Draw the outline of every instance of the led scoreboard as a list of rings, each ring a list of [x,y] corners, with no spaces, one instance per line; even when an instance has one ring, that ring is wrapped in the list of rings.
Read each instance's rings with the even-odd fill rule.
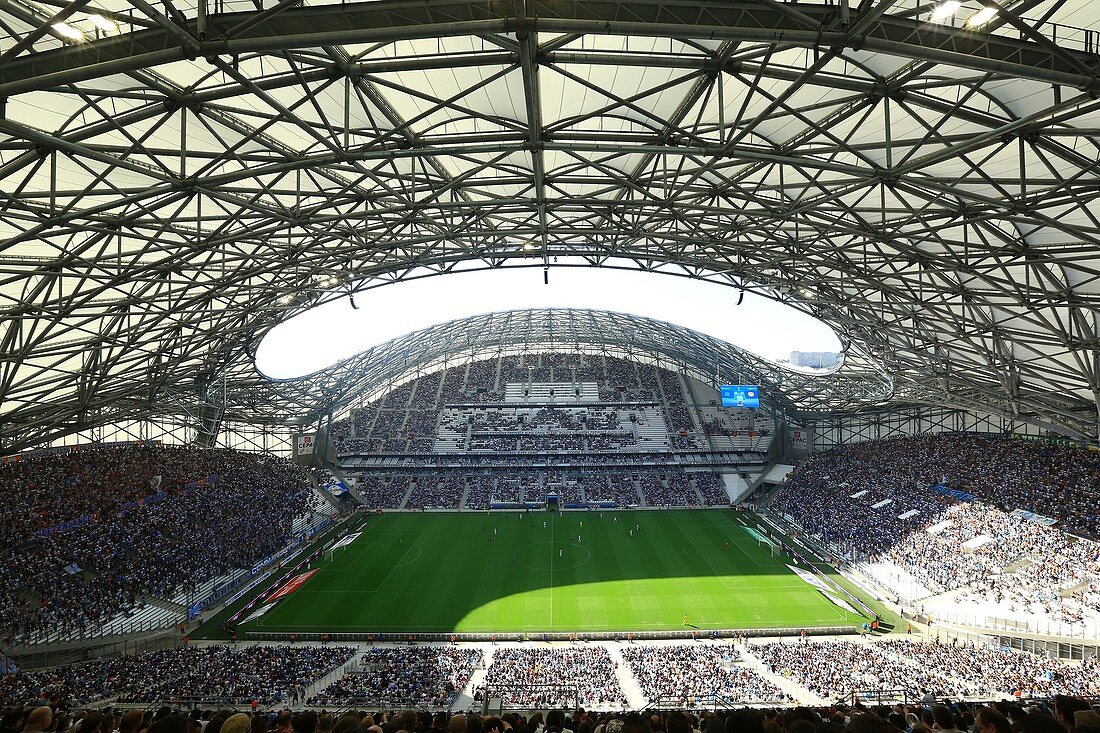
[[[759,408],[760,404],[759,395],[759,387],[755,385],[721,385],[720,388],[722,407],[729,407]]]

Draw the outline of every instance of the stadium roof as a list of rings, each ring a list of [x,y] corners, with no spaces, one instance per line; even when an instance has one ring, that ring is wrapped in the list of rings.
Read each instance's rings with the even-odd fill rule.
[[[250,354],[267,328],[307,305],[423,268],[606,265],[659,269],[765,289],[819,315],[890,376],[894,400],[963,406],[1037,420],[1069,434],[1097,434],[1100,102],[1100,6],[1088,0],[1027,0],[955,4],[886,0],[786,3],[769,0],[434,0],[365,2],[197,0],[0,0],[0,441],[9,450],[121,418],[178,411],[220,384],[224,393],[261,384]]]

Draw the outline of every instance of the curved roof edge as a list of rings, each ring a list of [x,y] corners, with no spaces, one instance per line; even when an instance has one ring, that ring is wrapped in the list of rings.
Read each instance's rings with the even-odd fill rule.
[[[570,309],[527,309],[491,313],[445,322],[398,337],[302,379],[268,383],[227,395],[226,416],[248,420],[252,408],[277,403],[301,406],[303,423],[312,422],[360,399],[419,374],[430,373],[458,361],[517,348],[557,351],[567,348],[611,347],[620,353],[654,356],[688,367],[700,375],[761,385],[771,403],[803,411],[832,410],[882,403],[893,395],[893,380],[864,355],[852,349],[846,354],[845,363],[831,374],[814,375],[789,370],[741,348],[689,328],[649,318],[609,311]]]

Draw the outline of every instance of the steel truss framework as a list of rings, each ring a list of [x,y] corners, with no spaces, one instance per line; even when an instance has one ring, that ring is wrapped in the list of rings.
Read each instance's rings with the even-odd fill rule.
[[[198,422],[193,415],[172,415],[158,414],[142,419],[103,424],[66,435],[51,442],[52,446],[73,446],[83,444],[154,440],[169,445],[188,445],[198,441]],[[251,423],[223,422],[208,444],[238,450],[290,455],[294,447],[292,427],[284,425],[264,425]]]
[[[884,0],[831,4],[717,0],[383,0],[371,2],[196,0],[0,0],[0,442],[9,451],[110,422],[189,413],[216,427],[221,395],[265,391],[250,352],[270,325],[310,304],[429,270],[514,266],[628,266],[714,279],[788,299],[828,321],[890,376],[898,403],[930,402],[1037,420],[1061,432],[1097,437],[1098,375],[1100,58],[1096,53],[1097,4],[1077,0],[1004,0],[981,28],[930,21],[933,5]],[[236,417],[258,423],[286,420],[299,405],[293,401]],[[817,389],[823,403],[834,399],[828,380]]]
[[[888,409],[870,410],[800,419],[812,432],[814,450],[823,450],[839,445],[910,435],[958,432],[1034,435],[1041,434],[1037,426],[1006,416],[933,406],[912,405]]]

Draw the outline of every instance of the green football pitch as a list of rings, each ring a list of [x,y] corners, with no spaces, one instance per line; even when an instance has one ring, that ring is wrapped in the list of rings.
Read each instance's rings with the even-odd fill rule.
[[[745,530],[740,515],[731,511],[583,512],[395,513],[370,517],[357,540],[320,563],[320,571],[265,615],[241,627],[254,632],[542,632],[715,629],[846,626],[862,622],[862,618],[835,605],[788,568],[789,558],[776,557]]]

